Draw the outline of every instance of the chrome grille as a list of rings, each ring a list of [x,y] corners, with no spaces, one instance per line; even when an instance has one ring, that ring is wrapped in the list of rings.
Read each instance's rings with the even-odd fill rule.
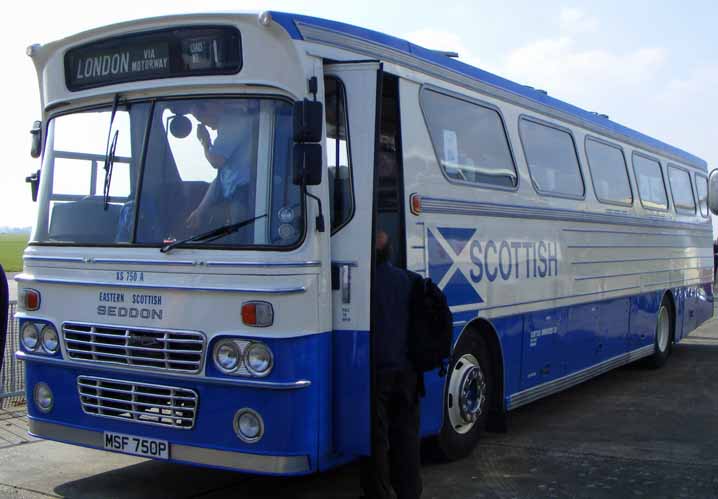
[[[66,350],[71,359],[126,365],[141,368],[154,368],[163,370],[196,373],[200,371],[205,347],[205,336],[198,332],[168,331],[129,328],[71,323],[65,323],[62,328]]]
[[[198,403],[198,394],[190,389],[130,382],[117,380],[84,376],[79,376],[76,381],[83,411],[87,414],[116,419],[130,420],[139,423],[183,429],[193,429]]]

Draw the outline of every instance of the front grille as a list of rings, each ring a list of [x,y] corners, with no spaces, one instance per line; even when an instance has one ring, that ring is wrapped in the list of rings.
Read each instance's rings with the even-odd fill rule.
[[[67,353],[71,359],[117,364],[141,368],[150,368],[191,373],[200,372],[205,346],[205,336],[198,332],[162,331],[70,323],[65,323],[62,328]]]
[[[84,376],[79,376],[76,381],[83,411],[87,414],[116,419],[129,420],[140,423],[183,429],[193,429],[198,403],[198,394],[193,390],[189,389]]]

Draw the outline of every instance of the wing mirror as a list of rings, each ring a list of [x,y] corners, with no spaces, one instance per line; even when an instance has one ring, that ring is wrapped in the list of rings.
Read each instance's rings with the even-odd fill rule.
[[[708,191],[708,205],[710,210],[714,215],[718,215],[718,170],[714,170],[709,174]]]
[[[322,103],[305,99],[300,101],[296,101],[294,105],[293,132],[294,144],[293,159],[293,180],[295,184],[305,186],[321,184],[322,176],[322,148],[320,142],[322,138],[323,116],[323,108]]]
[[[300,143],[313,142],[320,142],[322,138],[323,107],[321,102],[312,101],[305,99],[301,101],[296,101],[294,105],[293,134],[294,142]]]
[[[41,171],[37,170],[36,172],[25,178],[25,182],[30,184],[31,190],[32,201],[37,202],[40,179]]]
[[[32,158],[37,158],[41,156],[42,150],[42,121],[34,121],[33,125],[30,131],[32,138],[31,151],[30,153]]]
[[[320,144],[316,143],[311,143],[307,144],[295,144],[293,152],[293,184],[307,186],[312,185],[320,185],[322,177],[322,148]]]
[[[316,218],[316,231],[325,232],[325,226],[322,207],[320,198],[308,192],[307,186],[319,185],[322,179],[323,159],[322,147],[319,143],[322,139],[323,115],[323,105],[319,102],[306,99],[294,102],[293,135],[295,144],[293,150],[293,181],[295,185],[300,185],[305,196],[313,198],[318,204],[318,214]],[[316,99],[316,78],[311,78],[310,83],[310,91],[313,85],[313,92]]]

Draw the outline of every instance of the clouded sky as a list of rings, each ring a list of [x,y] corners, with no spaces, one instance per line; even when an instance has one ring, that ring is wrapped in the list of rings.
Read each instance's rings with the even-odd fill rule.
[[[309,2],[283,0],[187,1],[124,0],[117,2],[61,1],[14,4],[18,11],[7,16],[0,37],[3,49],[2,94],[6,98],[0,130],[4,152],[0,176],[0,226],[31,226],[35,210],[23,178],[40,165],[29,156],[31,122],[40,116],[36,78],[32,64],[25,54],[26,45],[54,40],[82,30],[119,21],[170,13],[212,11],[273,9],[308,14],[351,23],[402,37],[430,48],[458,51],[462,60],[518,82],[547,90],[551,95],[590,110],[608,114],[611,119],[686,150],[707,160],[711,167],[718,166],[718,128],[714,122],[718,107],[718,3],[708,0],[682,1],[615,1],[590,2],[515,0],[508,2],[477,0],[464,2],[413,0],[409,2],[324,0]]]

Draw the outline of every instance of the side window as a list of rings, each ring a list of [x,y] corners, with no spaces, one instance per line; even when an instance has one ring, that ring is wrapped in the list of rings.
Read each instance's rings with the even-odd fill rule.
[[[626,162],[622,150],[618,147],[587,137],[586,144],[586,150],[590,172],[593,182],[595,193],[598,200],[605,203],[611,203],[625,205],[632,205],[633,197],[629,181]]]
[[[585,192],[584,186],[574,142],[571,134],[566,131],[531,120],[522,117],[519,124],[521,138],[524,148],[531,178],[537,191],[543,194],[558,196],[577,197],[583,197]]]
[[[696,187],[696,191],[700,213],[702,216],[707,217],[709,216],[708,210],[707,199],[707,194],[708,190],[707,183],[707,178],[701,175],[696,174],[695,177]]]
[[[503,122],[499,114],[496,110],[431,90],[424,90],[421,94],[421,104],[438,161],[446,176],[452,180],[476,184],[485,184],[507,188],[517,187],[517,174]]]
[[[340,80],[334,77],[325,77],[324,81],[325,87],[326,137],[326,148],[331,209],[331,231],[335,232],[350,220],[354,211],[354,201],[350,155],[348,137],[348,126],[346,108],[346,98],[344,86]]]
[[[696,206],[689,172],[673,165],[668,165],[668,174],[674,205],[676,209],[695,213]]]
[[[633,165],[641,201],[642,205],[646,208],[658,210],[668,210],[668,203],[665,186],[660,164],[659,162],[641,155],[633,154]]]

